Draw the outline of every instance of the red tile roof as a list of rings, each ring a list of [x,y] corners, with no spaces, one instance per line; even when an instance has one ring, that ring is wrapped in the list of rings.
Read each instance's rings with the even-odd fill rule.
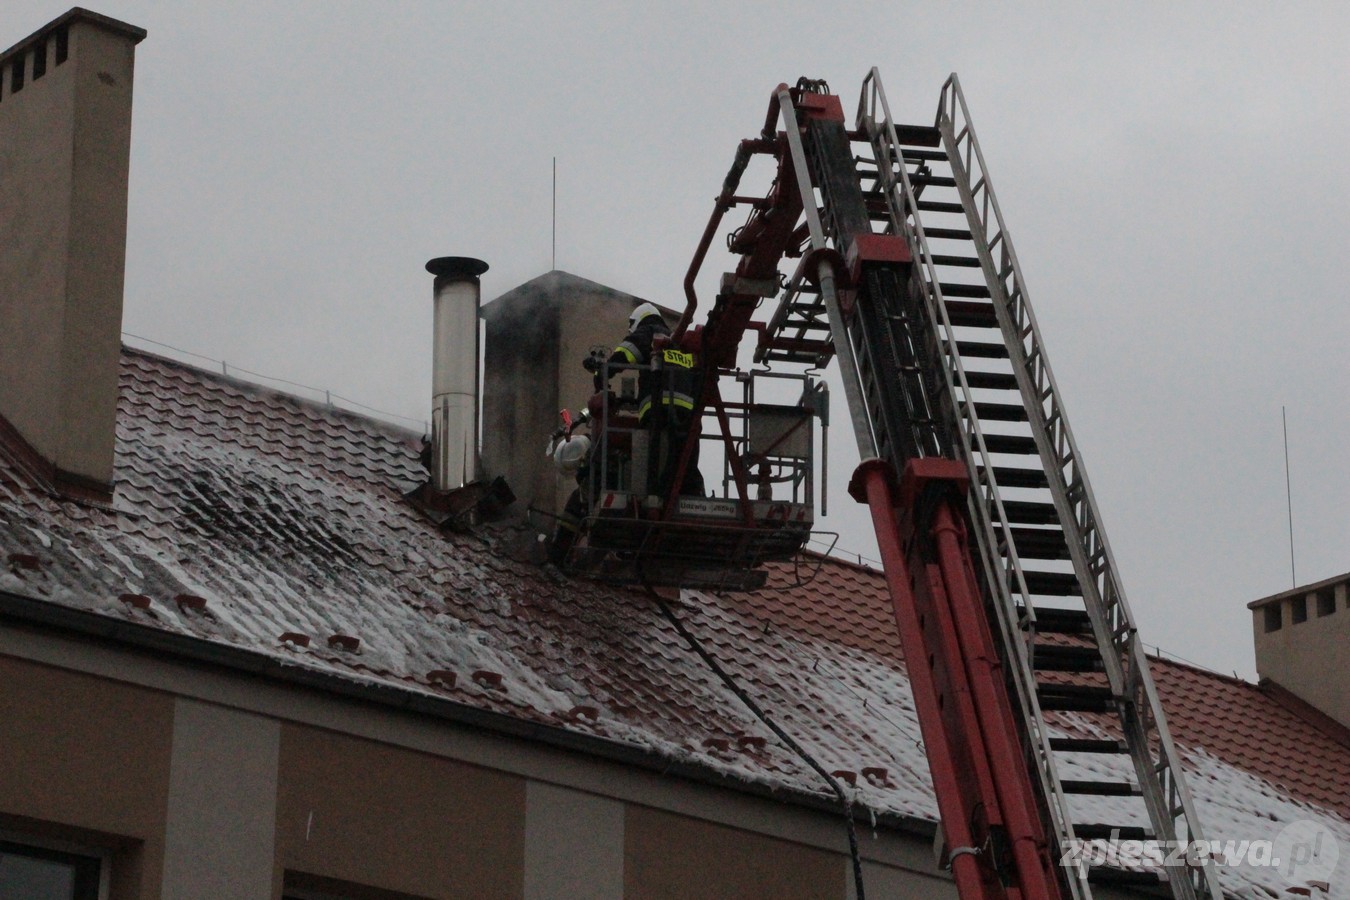
[[[1350,733],[1274,685],[1257,685],[1170,660],[1155,660],[1152,667],[1155,683],[1163,700],[1174,740],[1187,747],[1201,749],[1286,790],[1292,796],[1321,805],[1350,821]]]
[[[0,589],[286,660],[300,666],[594,736],[772,788],[823,793],[823,787],[712,675],[643,593],[572,580],[512,557],[519,534],[497,526],[461,535],[439,531],[404,501],[403,494],[424,480],[418,434],[137,351],[123,351],[114,500],[111,511],[48,497],[0,452],[0,560]],[[880,574],[842,561],[818,559],[801,571],[779,566],[764,592],[720,597],[687,592],[675,605],[691,630],[828,770],[885,769],[884,778],[858,778],[858,802],[880,812],[933,819],[935,807],[888,597]],[[1350,819],[1350,743],[1333,728],[1319,727],[1279,693],[1175,662],[1158,659],[1153,670],[1177,741],[1200,768],[1194,788],[1204,816],[1211,805],[1227,830],[1252,827],[1261,810],[1223,807],[1219,796],[1241,776],[1261,785],[1255,794]],[[1091,722],[1065,713],[1065,731],[1091,729]],[[17,556],[37,558],[37,569],[12,563]],[[128,594],[150,599],[147,606],[122,600]]]

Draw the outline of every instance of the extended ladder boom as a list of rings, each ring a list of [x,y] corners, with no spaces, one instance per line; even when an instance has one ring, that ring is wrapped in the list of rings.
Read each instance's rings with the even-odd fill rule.
[[[707,351],[729,360],[747,330],[757,332],[756,363],[819,368],[837,356],[861,458],[849,492],[870,506],[932,771],[948,859],[963,898],[1090,897],[1097,871],[1058,866],[1059,853],[1075,841],[1111,837],[1189,841],[1203,837],[1182,773],[1029,305],[1020,272],[955,75],[945,85],[934,126],[905,126],[894,123],[876,69],[867,77],[853,130],[823,81],[776,89],[762,135],[743,142],[685,283],[693,312],[693,280],[724,212],[739,204],[751,205],[750,221],[727,242],[741,263],[724,281],[702,337]],[[1160,873],[1176,898],[1220,897],[1212,864]],[[772,187],[763,199],[736,195],[740,174],[753,154],[772,154],[778,167]],[[1130,821],[1096,822],[1072,796],[1136,797]],[[785,259],[800,259],[767,323],[750,320]],[[1124,739],[1094,739],[1067,732],[1064,713],[1095,717]],[[1118,777],[1061,778],[1060,770],[1100,772],[1119,758]]]

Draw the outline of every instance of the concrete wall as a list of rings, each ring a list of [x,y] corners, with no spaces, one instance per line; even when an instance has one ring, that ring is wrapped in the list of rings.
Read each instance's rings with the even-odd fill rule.
[[[839,816],[635,769],[597,758],[303,689],[48,633],[0,627],[0,826],[5,835],[59,840],[110,855],[113,900],[239,897],[279,900],[286,894],[384,900],[454,897],[593,898],[652,897],[850,897],[849,861]],[[950,881],[932,869],[929,839],[883,831],[867,833],[863,849],[871,896],[953,897]]]
[[[1348,574],[1265,598],[1251,603],[1257,671],[1261,678],[1275,682],[1345,726],[1350,727],[1350,679],[1345,676],[1346,659],[1350,659],[1350,578]]]
[[[53,469],[55,478],[67,473],[73,483],[111,483],[124,270],[134,48],[145,32],[115,21],[73,10],[0,57],[0,240],[0,412]],[[63,33],[68,58],[57,64],[57,42]],[[34,79],[39,52],[45,60],[45,73]],[[13,69],[20,61],[24,72],[20,88]]]

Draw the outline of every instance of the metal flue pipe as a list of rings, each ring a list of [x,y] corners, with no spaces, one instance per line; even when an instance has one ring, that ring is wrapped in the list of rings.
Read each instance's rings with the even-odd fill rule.
[[[455,490],[478,479],[478,436],[480,276],[489,269],[483,260],[466,257],[442,257],[429,260],[425,269],[434,276],[432,459],[432,484],[438,492]]]

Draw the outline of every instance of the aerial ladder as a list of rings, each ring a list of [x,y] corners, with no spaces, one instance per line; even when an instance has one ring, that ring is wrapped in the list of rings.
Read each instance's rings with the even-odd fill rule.
[[[870,509],[915,698],[941,819],[941,849],[963,898],[1088,898],[1102,869],[1059,865],[1061,853],[1075,841],[1126,839],[1182,843],[1202,840],[1201,828],[1055,382],[1017,260],[957,78],[945,82],[933,125],[906,125],[894,121],[876,69],[866,77],[852,126],[826,84],[806,80],[774,90],[760,135],[741,142],[685,280],[687,307],[673,335],[674,345],[700,355],[709,373],[734,373],[743,339],[753,335],[755,365],[818,372],[837,359],[861,459],[849,492]],[[692,326],[698,274],[727,211],[748,207],[747,220],[726,237],[737,268],[725,275],[705,324]],[[1203,859],[1157,873],[1176,898],[1220,898],[1214,866]],[[742,174],[759,155],[776,166],[764,196],[738,194]],[[1093,736],[1067,735],[1054,717],[1072,712],[1109,725]],[[1083,812],[1082,797],[1116,797],[1108,806],[1126,821],[1101,822]],[[720,402],[712,377],[703,398]],[[749,509],[742,472],[740,502]]]

